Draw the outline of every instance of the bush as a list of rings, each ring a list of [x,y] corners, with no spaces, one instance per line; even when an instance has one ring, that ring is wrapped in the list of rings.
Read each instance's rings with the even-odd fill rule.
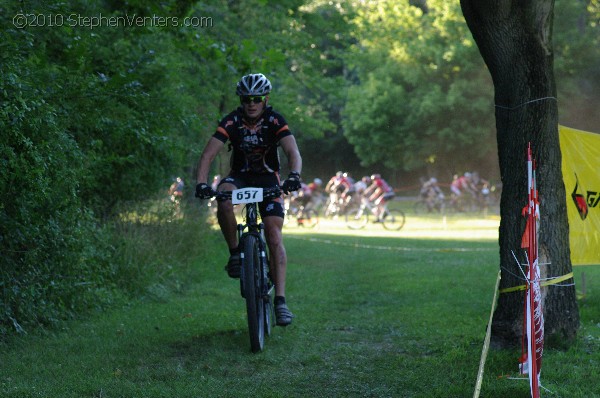
[[[115,264],[129,238],[113,227],[113,207],[122,201],[144,198],[159,188],[176,163],[180,165],[188,148],[180,138],[183,125],[191,131],[195,130],[195,115],[189,111],[192,101],[180,91],[168,90],[169,84],[161,84],[163,70],[175,68],[160,63],[169,59],[169,32],[151,35],[145,30],[130,31],[123,29],[77,29],[70,26],[40,26],[29,29],[16,29],[11,18],[20,12],[44,15],[80,12],[87,15],[111,14],[103,1],[81,2],[76,0],[55,4],[38,1],[0,5],[0,41],[3,47],[0,57],[0,329],[1,335],[54,324],[58,321],[119,300],[122,295],[137,289],[123,281],[127,279],[139,281],[138,287],[150,282],[136,267],[138,263]],[[157,107],[154,93],[163,93],[161,106]]]
[[[0,332],[4,334],[11,330],[21,331],[33,325],[47,325],[103,301],[98,295],[105,296],[108,269],[104,266],[107,255],[103,248],[103,233],[96,225],[91,213],[82,206],[77,193],[84,159],[77,143],[63,130],[57,108],[46,101],[42,83],[48,76],[46,71],[40,71],[31,59],[24,58],[15,45],[11,58],[3,59],[1,72],[4,77],[0,82],[2,140],[0,146],[0,249],[1,253],[0,288],[2,295],[0,314]],[[16,42],[6,41],[8,48]]]

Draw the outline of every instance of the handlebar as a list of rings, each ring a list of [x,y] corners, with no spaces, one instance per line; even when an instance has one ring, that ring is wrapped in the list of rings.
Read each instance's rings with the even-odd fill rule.
[[[282,186],[276,186],[268,188],[263,188],[263,199],[266,199],[280,197],[283,192],[282,190]],[[233,191],[217,191],[213,197],[216,197],[217,200],[231,200]]]

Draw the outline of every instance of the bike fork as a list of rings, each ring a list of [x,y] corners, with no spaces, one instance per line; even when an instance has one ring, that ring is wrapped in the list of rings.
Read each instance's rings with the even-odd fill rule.
[[[264,232],[264,224],[261,223],[259,226],[261,239],[260,240],[260,259],[262,266],[262,280],[266,282],[262,288],[262,296],[265,301],[268,300],[270,294],[274,287],[269,278],[270,273],[269,260],[267,255],[266,240]]]
[[[244,228],[245,230],[245,225],[241,224],[237,224],[238,240],[238,248],[240,259],[240,293],[243,299],[245,296],[245,256],[244,252],[245,252],[243,245],[244,244],[243,233]]]

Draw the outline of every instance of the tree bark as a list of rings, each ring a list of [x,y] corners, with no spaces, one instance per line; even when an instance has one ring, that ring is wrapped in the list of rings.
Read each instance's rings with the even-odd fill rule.
[[[463,14],[492,77],[495,90],[495,112],[500,170],[503,187],[501,201],[501,218],[499,234],[501,278],[500,289],[523,285],[522,275],[511,252],[514,251],[521,263],[526,261],[520,245],[526,222],[520,211],[527,203],[526,147],[530,141],[537,165],[537,186],[540,198],[539,259],[542,278],[559,277],[572,271],[569,242],[569,228],[566,209],[566,197],[561,168],[561,156],[558,132],[558,111],[553,61],[552,30],[554,1],[550,0],[460,0]],[[579,324],[579,315],[574,286],[549,286],[542,288],[542,304],[544,312],[546,344],[567,343],[575,339]],[[500,294],[492,328],[494,342],[503,345],[520,344],[522,333],[524,291]],[[562,284],[573,283],[572,278]]]

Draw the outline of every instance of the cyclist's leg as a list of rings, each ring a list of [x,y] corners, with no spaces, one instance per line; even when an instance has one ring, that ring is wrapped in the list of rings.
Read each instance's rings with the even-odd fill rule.
[[[267,199],[259,204],[259,212],[263,223],[265,227],[265,236],[269,252],[269,269],[271,278],[275,285],[275,292],[276,296],[285,296],[285,276],[286,256],[282,241],[282,230],[285,216],[284,201],[283,196],[275,198]],[[275,187],[280,185],[279,177],[275,174],[268,174],[264,175],[254,175],[247,182],[253,186],[267,188]]]
[[[220,227],[229,249],[232,250],[237,249],[238,245],[237,238],[237,223],[233,206],[231,200],[218,200],[218,207],[217,216]],[[231,176],[229,176],[221,180],[218,186],[218,191],[229,191],[237,189],[242,184],[239,180]]]
[[[265,227],[265,235],[270,255],[270,269],[272,278],[275,285],[275,296],[285,297],[285,288],[287,257],[285,248],[283,243],[282,234],[283,218],[276,216],[267,216],[263,218],[263,220]]]
[[[219,200],[218,203],[217,217],[220,228],[228,247],[230,255],[226,268],[227,274],[232,278],[239,278],[241,269],[239,250],[238,246],[237,223],[233,206],[231,200]],[[242,186],[242,182],[231,176],[222,179],[218,186],[218,191],[230,191]]]
[[[286,293],[286,282],[287,256],[282,237],[283,218],[275,215],[263,216],[263,221],[265,225],[265,234],[270,254],[270,270],[272,279],[275,285],[275,298],[274,303],[276,319],[276,324],[280,326],[285,326],[290,325],[294,316],[289,310],[285,299]]]
[[[287,254],[283,243],[282,230],[284,216],[282,207],[278,204],[282,199],[276,199],[262,207],[261,215],[265,228],[265,236],[270,255],[270,260],[269,264],[271,277],[275,286],[275,298],[274,302],[276,318],[276,324],[280,326],[288,326],[292,321],[293,315],[289,310],[285,301],[286,291]]]
[[[394,198],[395,194],[392,192],[387,192],[389,193],[384,193],[381,198],[381,201],[379,205],[380,209],[380,214],[379,212],[380,219],[384,218],[386,216],[388,208],[387,207],[387,203]]]
[[[374,204],[376,209],[374,214],[376,218],[376,221],[380,221],[383,215],[385,202],[384,196],[383,192],[379,197],[375,199]]]

